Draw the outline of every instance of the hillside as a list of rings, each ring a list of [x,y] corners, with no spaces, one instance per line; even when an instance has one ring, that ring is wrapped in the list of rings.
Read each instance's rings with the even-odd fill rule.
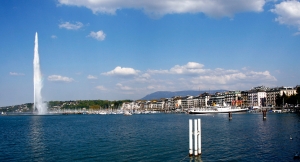
[[[202,91],[191,90],[187,90],[185,91],[173,91],[175,92],[167,91],[159,91],[149,94],[142,98],[140,99],[143,100],[148,100],[164,98],[170,98],[176,96],[188,96],[186,95],[194,96],[198,96],[198,95],[203,93],[206,92],[211,92],[209,93],[213,94],[217,92],[223,92],[227,90],[218,90]]]

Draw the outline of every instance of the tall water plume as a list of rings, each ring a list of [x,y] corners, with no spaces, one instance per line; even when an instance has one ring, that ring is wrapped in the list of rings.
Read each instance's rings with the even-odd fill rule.
[[[40,68],[39,58],[38,47],[38,35],[36,31],[35,38],[34,55],[33,65],[34,75],[33,79],[34,83],[34,111],[37,110],[37,113],[41,115],[47,113],[47,107],[45,103],[43,103],[43,101],[41,93],[42,87],[43,87],[42,76]]]

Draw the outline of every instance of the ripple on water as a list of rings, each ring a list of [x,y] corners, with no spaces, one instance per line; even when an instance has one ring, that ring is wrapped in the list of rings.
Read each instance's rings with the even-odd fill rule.
[[[300,117],[294,114],[268,114],[267,120],[263,121],[261,114],[233,114],[233,119],[229,122],[227,114],[204,115],[168,114],[152,114],[148,115],[134,115],[129,117],[121,115],[108,115],[104,116],[96,115],[40,116],[18,116],[0,117],[0,139],[2,139],[0,147],[0,161],[26,161],[29,159],[36,159],[34,161],[181,161],[190,161],[190,158],[185,158],[188,153],[188,119],[192,119],[201,118],[202,124],[202,154],[201,159],[204,161],[292,161],[293,156],[296,151],[300,151]],[[290,135],[293,136],[293,140],[289,140]]]

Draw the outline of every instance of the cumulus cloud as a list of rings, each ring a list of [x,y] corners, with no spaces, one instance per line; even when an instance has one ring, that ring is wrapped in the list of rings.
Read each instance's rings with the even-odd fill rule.
[[[199,74],[205,72],[204,68],[203,70],[204,65],[194,62],[189,62],[185,65],[181,66],[177,65],[170,69],[171,74],[172,73],[179,74]]]
[[[290,25],[288,26],[293,26],[297,27],[300,32],[300,2],[296,0],[291,0],[289,1],[284,1],[278,4],[276,4],[274,9],[271,9],[271,12],[277,14],[277,18],[274,20],[281,24]],[[294,34],[297,35],[300,33],[298,32]]]
[[[102,91],[106,91],[107,89],[103,86],[98,86],[95,88]]]
[[[88,75],[87,78],[88,79],[97,79],[97,77],[92,75]]]
[[[50,81],[57,82],[72,82],[75,80],[73,78],[65,77],[66,76],[54,75],[50,75],[52,76],[48,76],[48,80]]]
[[[26,74],[21,73],[13,72],[8,73],[13,76],[22,76]]]
[[[203,73],[207,71],[209,71],[209,69],[203,69],[204,65],[203,65],[199,63],[193,62],[189,62],[185,65],[181,65],[183,66],[177,65],[176,65],[169,70],[148,70],[149,73],[154,74],[169,74],[199,74]]]
[[[169,70],[163,70],[159,69],[161,70],[155,70],[151,69],[147,71],[149,72],[147,73],[154,74],[168,74],[169,72]]]
[[[141,71],[137,70],[136,70],[132,68],[123,67],[123,68],[119,66],[118,65],[115,69],[105,73],[101,73],[104,75],[113,76],[132,76],[139,75],[137,74]]]
[[[85,7],[91,10],[95,14],[99,13],[114,14],[119,10],[126,8],[138,9],[142,10],[147,14],[151,16],[159,17],[168,14],[193,13],[203,13],[209,16],[214,17],[232,17],[235,13],[244,12],[259,12],[263,11],[263,7],[267,0],[183,0],[165,0],[161,1],[145,0],[116,0],[112,1],[102,0],[95,0],[91,1],[81,0],[58,0],[59,4],[72,6]]]
[[[127,90],[132,90],[132,88],[128,86],[125,86],[120,83],[117,83],[116,85],[119,89],[129,91]]]
[[[64,28],[68,30],[77,30],[83,27],[84,26],[81,22],[77,22],[73,24],[69,22],[61,22],[63,23],[59,24],[59,28]]]
[[[105,39],[106,35],[101,29],[100,31],[96,32],[92,31],[88,36],[89,37],[91,37],[99,41],[103,41]]]
[[[209,75],[202,75],[191,79],[191,82],[195,84],[202,84],[204,83],[209,85],[210,84],[217,84],[221,85],[228,84],[243,83],[247,83],[251,82],[254,83],[258,81],[259,82],[271,82],[276,81],[276,78],[269,73],[268,71],[260,72],[248,71],[250,72],[243,72],[237,71],[234,73],[229,72],[226,70],[221,71],[223,72],[219,72],[218,71],[219,75],[216,75],[213,73]]]
[[[189,62],[184,65],[176,65],[168,70],[149,70],[148,72],[152,74],[152,78],[155,78],[155,75],[161,75],[170,77],[176,75],[177,80],[177,84],[171,80],[169,85],[176,86],[186,87],[187,90],[189,86],[190,87],[202,85],[206,86],[217,85],[221,86],[228,85],[235,86],[238,84],[252,84],[252,86],[256,84],[269,83],[277,81],[275,77],[271,75],[269,71],[252,71],[247,68],[242,68],[241,70],[229,69],[218,68],[214,69],[204,69],[202,64],[194,62]],[[164,83],[168,83],[165,80]]]
[[[153,70],[149,70],[145,72],[139,71],[132,68],[123,68],[118,66],[113,70],[102,74],[102,75],[113,76],[132,76],[125,79],[121,79],[117,80],[116,88],[119,92],[129,94],[139,94],[150,93],[154,91],[165,91],[188,90],[197,90],[201,87],[202,90],[215,89],[240,90],[246,90],[252,87],[260,85],[271,86],[275,84],[277,80],[268,70],[258,71],[251,70],[250,67],[238,69],[228,69],[222,68],[208,69],[204,68],[203,64],[195,62],[189,62],[182,65],[176,65],[167,69]]]

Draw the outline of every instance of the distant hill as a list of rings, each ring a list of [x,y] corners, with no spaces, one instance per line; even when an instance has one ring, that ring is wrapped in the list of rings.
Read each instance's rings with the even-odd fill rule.
[[[197,95],[201,94],[205,92],[208,92],[212,94],[216,93],[217,92],[223,92],[227,90],[218,90],[202,91],[191,90],[187,90],[185,91],[177,91],[173,92],[169,91],[159,91],[149,94],[142,98],[140,99],[143,100],[148,100],[164,98],[170,98],[176,96],[188,96],[186,95],[195,96],[199,96]]]

